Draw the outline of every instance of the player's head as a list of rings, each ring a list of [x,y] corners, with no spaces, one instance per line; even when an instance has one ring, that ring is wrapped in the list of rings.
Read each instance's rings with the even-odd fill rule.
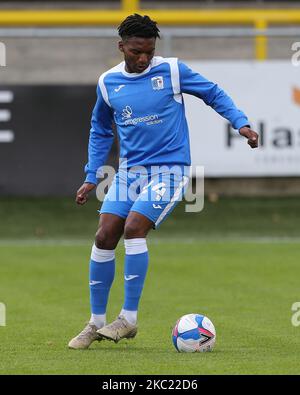
[[[155,49],[156,38],[160,38],[159,34],[159,30],[155,21],[151,20],[148,15],[142,16],[138,14],[134,14],[129,16],[122,22],[118,28],[118,32],[121,38],[119,45],[120,52],[123,52],[126,65],[127,71],[139,73],[143,72],[149,65],[154,55]]]

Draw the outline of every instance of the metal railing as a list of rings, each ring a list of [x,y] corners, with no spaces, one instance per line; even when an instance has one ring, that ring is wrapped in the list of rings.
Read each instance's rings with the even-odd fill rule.
[[[178,10],[174,9],[167,10],[153,9],[140,9],[140,4],[139,0],[122,0],[120,9],[116,10],[85,10],[87,9],[66,10],[0,10],[0,27],[24,26],[28,27],[39,26],[50,26],[54,27],[63,26],[79,26],[83,27],[92,26],[116,26],[131,13],[135,12],[148,15],[159,23],[159,25],[178,26],[233,26],[249,26],[253,29],[253,33],[255,49],[255,57],[258,61],[267,59],[268,35],[268,30],[270,25],[283,25],[300,24],[300,9],[233,9],[229,10],[187,9],[182,9]]]
[[[258,35],[263,34],[267,39],[270,37],[294,37],[299,36],[300,43],[300,27],[277,27],[269,28],[261,32],[260,30],[247,27],[164,27],[161,28],[161,35],[162,41],[161,54],[166,57],[173,56],[174,52],[173,43],[174,38],[233,38],[254,38]],[[117,38],[118,36],[116,28],[106,27],[38,27],[14,28],[9,27],[5,28],[0,28],[0,39],[11,38]]]

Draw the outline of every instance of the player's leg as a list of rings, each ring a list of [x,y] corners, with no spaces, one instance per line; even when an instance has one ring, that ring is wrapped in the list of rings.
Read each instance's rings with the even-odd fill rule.
[[[148,267],[148,251],[146,241],[146,237],[148,233],[153,227],[153,222],[143,215],[136,212],[130,212],[126,220],[124,229],[125,257],[124,277],[125,285],[125,298],[123,307],[119,316],[115,321],[99,330],[98,333],[102,336],[116,342],[123,338],[130,338],[135,336],[137,332],[137,315],[138,307],[141,296]]]
[[[154,226],[153,222],[145,216],[137,212],[131,211],[128,216],[125,224],[124,233],[125,255],[124,277],[125,281],[125,293],[124,304],[121,313],[131,324],[136,324],[137,320],[137,312],[148,268],[148,262],[149,260],[146,239],[148,233]]]
[[[90,292],[91,318],[89,322],[83,330],[69,342],[69,348],[76,349],[87,349],[93,341],[102,339],[97,333],[97,330],[106,324],[106,309],[111,286],[114,279],[115,269],[115,249],[123,233],[124,227],[125,219],[113,214],[101,214],[99,224],[91,254],[90,265],[90,282],[89,280]]]
[[[99,340],[100,338],[96,331],[106,324],[106,308],[110,289],[114,279],[115,267],[115,249],[119,240],[123,233],[125,220],[131,207],[132,203],[116,199],[116,192],[126,188],[126,181],[123,181],[117,174],[106,196],[101,208],[101,214],[99,224],[91,254],[90,265],[90,290],[91,318],[89,323],[80,334],[70,341],[69,347],[79,349],[88,348],[91,343],[95,340]]]
[[[106,196],[102,205],[99,226],[92,251],[90,266],[90,292],[91,310],[92,314],[90,322],[100,328],[106,324],[106,308],[110,289],[114,279],[115,269],[115,249],[124,230],[125,220],[133,203],[127,197],[128,179],[123,172],[117,173],[111,186]]]
[[[99,225],[92,250],[90,262],[90,276],[89,280],[91,313],[90,323],[96,326],[98,330],[106,324],[106,311],[109,293],[114,279],[115,271],[115,249],[123,233],[125,221],[125,219],[115,214],[101,213],[100,218]]]

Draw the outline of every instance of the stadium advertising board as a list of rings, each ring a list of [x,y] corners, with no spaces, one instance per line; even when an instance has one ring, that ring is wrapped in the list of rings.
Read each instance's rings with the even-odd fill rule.
[[[256,62],[252,61],[233,61],[223,62],[186,61],[190,67],[210,80],[214,81],[232,97],[237,107],[244,111],[249,118],[252,129],[260,134],[260,148],[253,150],[245,143],[245,139],[229,126],[228,122],[196,98],[185,94],[186,109],[190,130],[191,152],[193,165],[204,165],[206,177],[283,176],[300,176],[300,67],[293,66],[291,62],[281,61]]]

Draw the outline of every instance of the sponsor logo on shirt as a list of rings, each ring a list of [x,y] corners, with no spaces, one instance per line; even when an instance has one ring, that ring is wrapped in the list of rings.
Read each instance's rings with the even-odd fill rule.
[[[126,106],[123,110],[122,113],[122,117],[123,121],[124,119],[128,119],[131,118],[132,112],[132,110],[130,106]]]
[[[130,106],[126,106],[122,111],[122,120],[125,120],[125,126],[130,125],[136,125],[139,123],[146,123],[147,125],[151,125],[161,123],[163,122],[159,117],[157,114],[145,115],[147,116],[132,118],[133,111],[131,107]]]

